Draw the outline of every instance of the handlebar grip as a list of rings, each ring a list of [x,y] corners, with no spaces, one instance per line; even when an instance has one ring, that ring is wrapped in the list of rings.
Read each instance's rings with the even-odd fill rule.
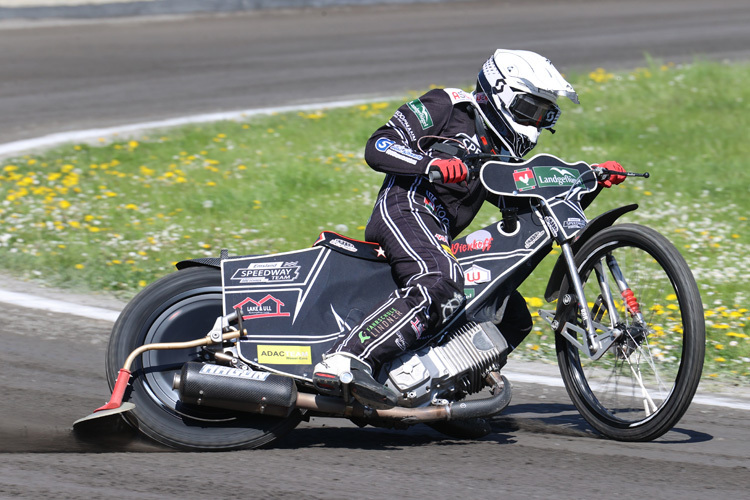
[[[442,175],[440,171],[438,170],[432,170],[428,172],[428,179],[431,183],[440,182],[442,181]]]

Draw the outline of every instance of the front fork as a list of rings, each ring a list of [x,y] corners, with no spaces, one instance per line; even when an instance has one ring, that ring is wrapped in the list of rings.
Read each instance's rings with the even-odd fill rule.
[[[624,277],[616,258],[611,254],[607,254],[605,260],[606,270],[601,260],[593,266],[599,285],[600,295],[597,299],[597,310],[594,315],[591,314],[570,243],[566,241],[559,242],[568,270],[568,277],[573,288],[574,296],[567,294],[560,298],[564,305],[569,305],[575,300],[584,328],[566,321],[560,330],[560,334],[590,358],[595,360],[600,358],[625,332],[623,324],[619,317],[615,301],[610,289],[607,270],[614,278],[617,286],[630,314],[637,324],[643,324],[643,317],[637,300]],[[559,322],[551,311],[540,311],[540,316],[547,320],[556,331],[560,327]],[[608,327],[600,323],[602,306],[608,311],[611,323]],[[597,334],[597,330],[602,331],[602,334]]]

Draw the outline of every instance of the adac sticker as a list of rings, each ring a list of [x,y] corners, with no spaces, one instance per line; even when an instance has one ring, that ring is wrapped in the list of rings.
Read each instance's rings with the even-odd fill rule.
[[[513,176],[515,183],[516,189],[520,192],[537,188],[536,187],[536,180],[535,182],[534,174],[530,168],[524,168],[526,169],[516,170],[513,172]]]
[[[311,350],[310,346],[276,345],[257,345],[258,363],[265,364],[286,364],[293,365],[312,364]]]

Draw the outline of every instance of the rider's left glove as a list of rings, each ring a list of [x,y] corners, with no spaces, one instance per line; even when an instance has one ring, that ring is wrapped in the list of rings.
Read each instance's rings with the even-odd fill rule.
[[[605,178],[599,181],[599,184],[604,187],[608,188],[615,184],[619,184],[623,182],[626,178],[624,175],[610,174]],[[626,171],[618,162],[614,161],[608,161],[594,166],[601,168],[615,171],[625,173]]]

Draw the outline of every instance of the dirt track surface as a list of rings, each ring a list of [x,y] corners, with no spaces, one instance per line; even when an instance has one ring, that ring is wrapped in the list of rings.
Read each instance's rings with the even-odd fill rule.
[[[515,382],[512,405],[494,424],[495,433],[478,441],[456,441],[421,425],[406,431],[359,429],[346,421],[316,420],[304,424],[270,449],[212,454],[179,453],[163,449],[118,426],[107,425],[81,435],[72,434],[72,422],[101,405],[109,396],[104,374],[104,353],[111,323],[33,309],[0,304],[0,498],[329,498],[634,498],[746,498],[750,482],[750,425],[747,410],[694,404],[676,429],[654,443],[626,444],[599,439],[579,417],[561,388]],[[60,25],[19,29],[0,26],[1,109],[0,142],[54,132],[205,112],[368,95],[390,95],[430,84],[466,84],[495,46],[525,47],[545,53],[563,69],[642,66],[644,51],[668,61],[691,60],[694,54],[748,59],[750,8],[746,0],[629,2],[570,0],[555,3],[537,1],[500,7],[448,6],[345,9],[295,15],[291,13]],[[41,290],[0,277],[0,287],[115,308],[117,301],[71,295],[52,289]],[[703,386],[701,392],[709,396],[713,388]]]
[[[345,420],[312,419],[268,449],[221,453],[183,453],[165,449],[141,437],[117,419],[102,419],[74,433],[71,424],[105,402],[109,395],[104,375],[104,354],[111,323],[8,305],[0,308],[0,389],[0,498],[210,498],[418,498],[445,499],[468,495],[472,498],[663,498],[686,499],[714,497],[725,499],[745,498],[750,482],[750,411],[694,404],[675,429],[653,443],[618,443],[599,438],[581,419],[562,388],[515,382],[512,405],[493,423],[494,433],[482,439],[463,441],[448,438],[423,425],[404,431],[357,427]],[[55,289],[40,289],[4,278],[4,285],[51,298],[61,298]],[[116,307],[116,301],[88,297],[89,304]],[[530,369],[510,362],[507,374],[513,382],[513,371]],[[533,373],[554,374],[553,367],[531,367]],[[711,396],[714,389],[703,386],[698,393]],[[236,491],[237,483],[248,485]]]

